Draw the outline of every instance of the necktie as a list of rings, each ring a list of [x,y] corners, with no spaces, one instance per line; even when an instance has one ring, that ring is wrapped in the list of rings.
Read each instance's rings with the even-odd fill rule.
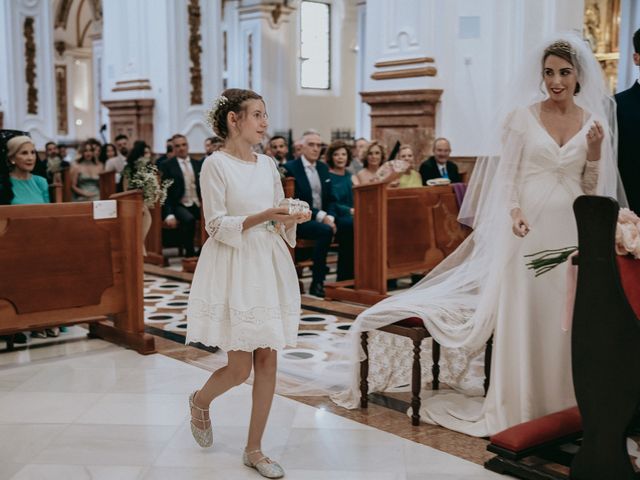
[[[448,172],[447,174],[446,166],[442,166],[440,169],[442,179],[443,178],[449,179]]]

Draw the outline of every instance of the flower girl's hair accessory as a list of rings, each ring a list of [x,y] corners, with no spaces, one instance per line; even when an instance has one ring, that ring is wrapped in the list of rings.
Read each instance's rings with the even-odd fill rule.
[[[206,118],[208,124],[214,131],[215,118],[218,111],[221,106],[228,104],[229,101],[227,97],[223,95],[219,95],[212,103],[212,107],[207,111]]]

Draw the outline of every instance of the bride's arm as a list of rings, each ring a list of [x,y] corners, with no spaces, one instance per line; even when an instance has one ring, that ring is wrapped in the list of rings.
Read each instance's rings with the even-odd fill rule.
[[[581,187],[583,192],[588,195],[594,195],[596,192],[598,182],[599,174],[599,160],[590,161],[588,160],[583,171],[581,181]]]
[[[598,182],[602,142],[604,138],[604,129],[598,121],[594,121],[587,134],[587,161],[582,174],[581,187],[584,193],[590,195],[595,194]]]

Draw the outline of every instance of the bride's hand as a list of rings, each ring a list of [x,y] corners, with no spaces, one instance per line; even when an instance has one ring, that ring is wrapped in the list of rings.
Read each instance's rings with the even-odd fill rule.
[[[604,138],[604,131],[602,125],[598,121],[594,121],[593,125],[589,129],[586,136],[588,149],[587,160],[592,161],[596,161],[600,159],[601,153],[601,148],[602,142]]]
[[[515,235],[522,238],[526,236],[530,232],[530,227],[528,222],[518,207],[512,211],[511,216],[513,221],[512,226],[512,230]]]

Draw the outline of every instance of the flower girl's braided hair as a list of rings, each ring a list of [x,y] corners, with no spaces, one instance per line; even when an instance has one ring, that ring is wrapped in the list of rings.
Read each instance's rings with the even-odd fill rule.
[[[229,135],[227,120],[228,113],[232,111],[240,115],[244,109],[243,103],[248,100],[262,100],[262,97],[254,91],[242,89],[226,89],[219,97],[214,100],[212,108],[207,113],[207,122],[216,134],[223,139],[227,139]]]

